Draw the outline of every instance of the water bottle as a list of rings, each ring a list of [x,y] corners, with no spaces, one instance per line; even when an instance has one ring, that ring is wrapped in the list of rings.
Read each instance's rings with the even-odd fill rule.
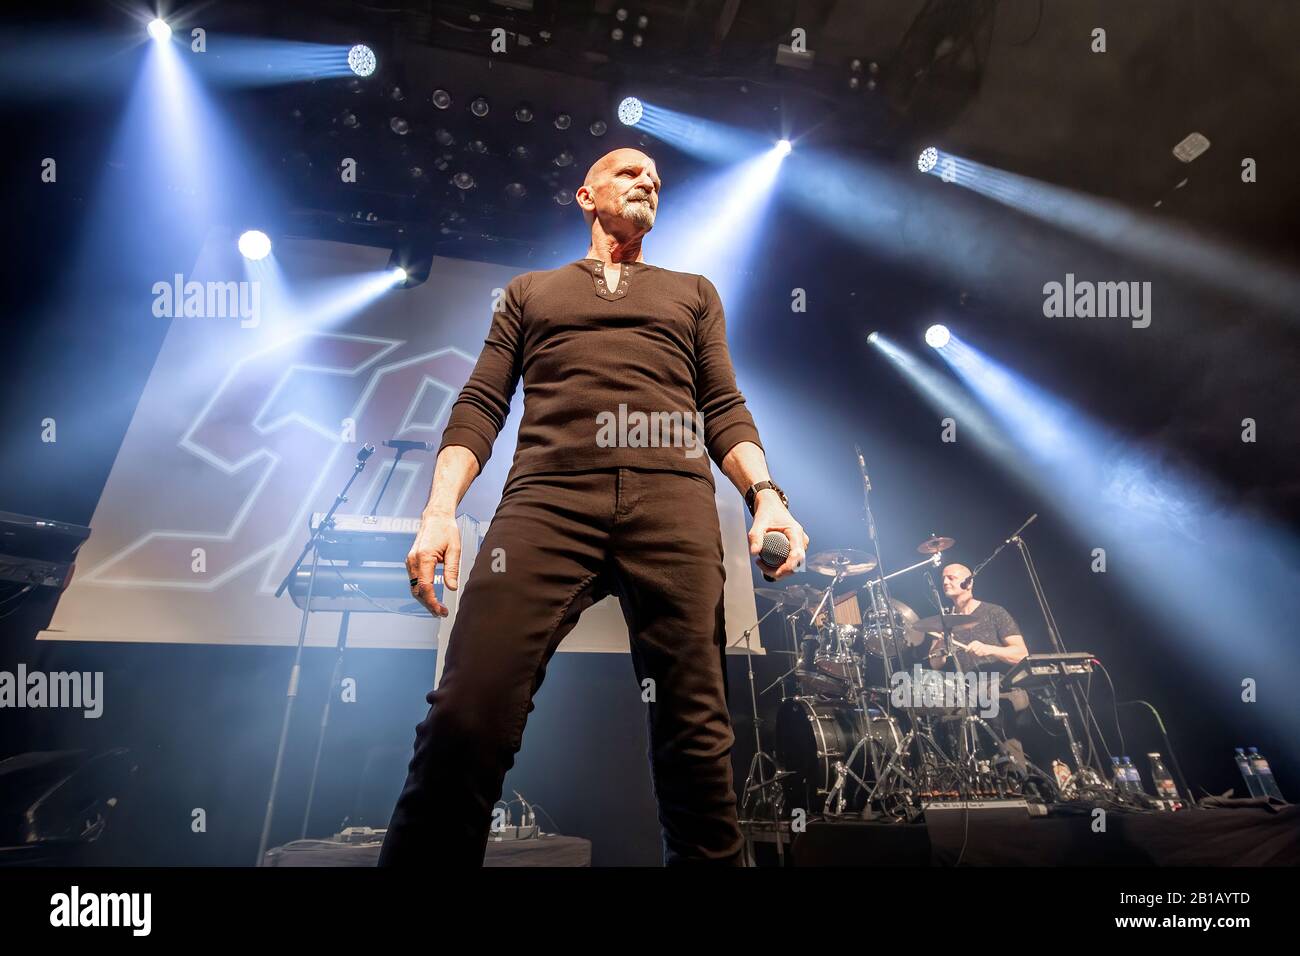
[[[1139,772],[1129,756],[1124,756],[1123,761],[1125,773],[1129,784],[1129,789],[1132,794],[1143,794],[1144,790],[1142,781]]]
[[[1152,752],[1147,755],[1150,762],[1152,778],[1156,796],[1162,800],[1173,801],[1178,801],[1180,797],[1172,776],[1163,763],[1161,755],[1157,752]]]
[[[1114,789],[1117,794],[1122,794],[1128,791],[1128,782],[1121,764],[1120,758],[1116,756],[1111,756],[1112,769],[1113,773]]]
[[[1260,797],[1265,795],[1260,781],[1247,757],[1243,748],[1237,747],[1235,751],[1235,760],[1246,784],[1250,797]]]
[[[1249,763],[1259,783],[1263,795],[1285,802],[1281,794],[1275,778],[1265,757],[1254,747],[1248,748]]]

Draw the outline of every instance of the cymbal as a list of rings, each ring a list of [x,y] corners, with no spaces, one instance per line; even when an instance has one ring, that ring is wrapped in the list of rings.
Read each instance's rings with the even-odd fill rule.
[[[933,536],[920,543],[916,549],[918,553],[927,554],[933,554],[940,553],[949,549],[954,546],[956,540],[949,537]]]
[[[807,606],[810,601],[819,601],[823,592],[819,590],[803,584],[792,584],[784,588],[768,588],[758,587],[754,588],[755,595],[772,602],[782,607],[800,608]]]
[[[767,588],[756,587],[753,592],[757,597],[761,597],[778,605],[783,606],[791,600],[791,596],[785,589]]]
[[[918,614],[909,606],[896,598],[891,598],[890,603],[893,609],[895,618],[902,623],[904,627],[910,629],[914,627],[919,618]],[[874,613],[871,609],[869,596],[863,604],[865,618],[873,620]]]
[[[955,630],[968,628],[977,623],[979,619],[974,615],[964,614],[948,614],[946,615],[935,615],[918,620],[910,625],[909,630],[919,631],[927,633],[933,632],[942,633],[945,621],[950,628]]]
[[[783,593],[787,596],[784,604],[788,607],[815,607],[821,600],[823,592],[819,589],[803,584],[791,584],[785,588]]]
[[[850,576],[867,573],[875,568],[877,564],[876,559],[865,552],[854,549],[841,549],[820,552],[806,559],[805,568],[810,571],[832,577],[843,571],[846,576]]]

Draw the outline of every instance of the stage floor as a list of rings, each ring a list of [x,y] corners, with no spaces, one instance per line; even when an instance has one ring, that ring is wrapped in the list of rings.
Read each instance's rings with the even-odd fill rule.
[[[804,832],[786,836],[786,866],[949,866],[959,863],[963,866],[1300,866],[1300,805],[1271,810],[1262,808],[1192,809],[1172,813],[1107,810],[1103,818],[1096,818],[1090,810],[1058,811],[1035,819],[1022,810],[930,810],[921,822],[906,824],[813,819]],[[771,823],[753,828],[755,857],[761,866],[777,863]]]

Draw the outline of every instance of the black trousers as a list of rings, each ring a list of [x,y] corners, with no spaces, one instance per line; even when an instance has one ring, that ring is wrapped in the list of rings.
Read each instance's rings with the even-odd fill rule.
[[[734,739],[725,697],[722,548],[713,488],[706,480],[689,474],[622,469],[528,476],[510,481],[487,532],[461,598],[439,685],[426,696],[431,708],[416,729],[415,750],[378,859],[381,866],[481,866],[486,848],[493,806],[499,800],[550,657],[586,608],[611,593],[618,597],[628,628],[638,687],[629,683],[629,697],[650,686],[654,700],[648,704],[649,755],[667,865],[692,862],[742,866],[743,841],[739,831],[730,755]]]

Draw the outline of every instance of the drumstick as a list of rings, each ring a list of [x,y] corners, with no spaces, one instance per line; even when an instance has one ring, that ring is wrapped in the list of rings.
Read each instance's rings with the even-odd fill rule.
[[[960,641],[953,637],[952,640],[953,645],[961,649],[969,649],[969,644]],[[927,636],[930,636],[938,638],[942,638],[942,634],[935,632],[927,632]]]

